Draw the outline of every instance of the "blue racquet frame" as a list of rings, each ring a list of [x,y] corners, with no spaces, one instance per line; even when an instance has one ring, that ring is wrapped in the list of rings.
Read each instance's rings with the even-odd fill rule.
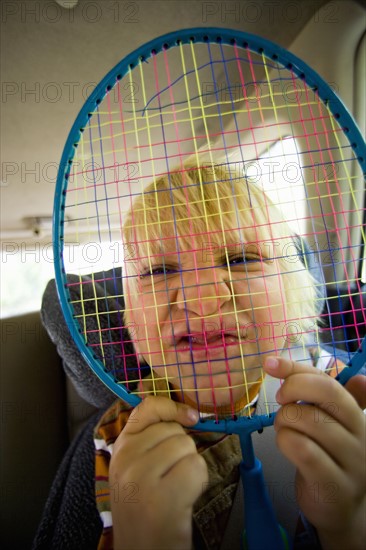
[[[152,40],[128,55],[109,72],[92,93],[82,108],[70,132],[62,155],[55,193],[53,221],[53,244],[56,282],[60,301],[64,317],[76,344],[86,362],[105,385],[120,398],[126,401],[132,406],[138,405],[141,399],[127,390],[123,385],[114,381],[92,349],[85,344],[78,322],[73,315],[67,283],[67,277],[63,263],[64,233],[66,190],[75,151],[84,128],[98,105],[113,87],[140,59],[147,61],[152,55],[180,43],[187,44],[191,42],[214,42],[248,48],[254,52],[259,53],[291,70],[314,90],[327,105],[344,130],[365,176],[366,173],[366,146],[361,134],[352,117],[334,92],[321,77],[304,62],[291,53],[269,41],[248,33],[221,28],[193,28],[170,33]],[[275,413],[248,418],[241,418],[237,420],[200,421],[194,429],[239,435],[243,456],[243,461],[240,467],[242,480],[245,487],[244,494],[250,505],[246,506],[246,532],[247,544],[251,550],[267,548],[274,550],[287,548],[289,544],[278,525],[264,484],[261,464],[254,454],[250,434],[273,424]],[[337,378],[342,385],[366,366],[366,336],[361,346],[350,361],[349,366]],[[265,513],[266,521],[260,521]]]

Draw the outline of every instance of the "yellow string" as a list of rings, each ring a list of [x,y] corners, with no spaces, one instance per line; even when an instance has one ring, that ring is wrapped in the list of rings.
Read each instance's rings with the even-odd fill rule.
[[[224,229],[223,215],[221,209],[219,209],[220,223],[220,228],[222,232],[222,236],[225,247],[225,255],[227,267],[230,279],[229,281],[231,294],[233,303],[235,321],[238,337],[241,360],[242,365],[243,379],[247,396],[247,400],[249,400],[248,382],[245,367],[245,362],[243,350],[240,337],[240,323],[238,317],[236,305],[235,293],[232,281],[231,267],[227,249],[226,235]],[[209,140],[209,134],[205,109],[202,99],[202,93],[195,53],[194,44],[195,43],[191,42],[191,52],[194,65],[197,86],[202,114],[202,118],[205,130],[211,165],[214,166],[214,162]],[[213,177],[216,195],[219,202],[219,196],[216,174],[215,170],[213,170]],[[206,209],[205,211],[206,223],[208,228],[208,219]],[[218,108],[218,113],[216,116],[220,116],[221,114]],[[202,183],[200,187],[202,188]]]
[[[275,96],[272,91],[272,84],[270,79],[269,74],[266,58],[262,52],[262,60],[265,70],[266,78],[270,94],[271,101],[275,118],[276,123],[276,127],[279,129],[281,126],[279,119],[278,112],[280,110],[281,106],[276,105]],[[301,240],[301,247],[305,264],[307,270],[309,268],[306,255],[303,241]],[[315,328],[316,341],[318,344],[318,351],[320,351],[319,329],[316,323]],[[283,144],[283,135],[278,131],[279,139],[281,144],[283,157],[285,155]],[[300,105],[308,108],[310,104],[316,105],[318,103],[316,101],[312,102],[304,101],[304,103],[300,103]],[[301,338],[301,343],[304,355],[306,350],[305,338]],[[282,299],[285,299],[286,308],[288,305],[286,294],[283,296],[281,290]],[[285,101],[285,105],[288,110],[288,103],[289,102]],[[293,120],[289,120],[292,127]],[[314,181],[314,185],[319,183]],[[298,109],[297,105],[293,107]],[[304,186],[305,184],[304,180],[303,182]]]
[[[244,108],[240,109],[235,109],[230,112],[221,113],[220,118],[228,117],[232,118],[233,115],[247,114],[247,109]],[[187,122],[196,121],[200,121],[202,117],[201,115],[194,116],[192,114],[187,118],[179,119],[180,124]],[[251,112],[253,113],[273,110],[272,106],[263,106],[260,108],[251,107]],[[126,130],[123,134],[120,131],[115,133],[116,138],[122,135],[135,134],[133,130]],[[100,138],[93,138],[91,142],[92,144],[107,140],[108,136]],[[220,116],[216,113],[207,113],[204,118],[209,119],[216,118]],[[174,125],[175,121],[166,120],[163,125],[167,127]],[[161,124],[158,122],[155,124],[150,124],[150,129],[161,128]],[[113,122],[107,122],[99,124],[98,127],[109,126]],[[310,105],[317,105],[317,103],[309,103],[307,102],[299,105],[306,107]],[[288,106],[277,106],[277,110],[288,110]],[[142,122],[146,121],[146,115],[143,117],[138,117],[135,119]],[[140,131],[147,131],[147,126],[141,126]],[[118,120],[114,121],[117,125]],[[131,146],[130,150],[132,150]]]
[[[190,108],[188,107],[176,108],[170,111],[164,108],[164,113],[167,115],[171,115],[183,113],[190,113],[197,110],[201,114],[201,106],[196,106],[191,104]],[[148,106],[142,115],[136,116],[136,120],[141,121],[145,121],[146,112],[150,111],[150,119],[159,118],[161,115],[159,109],[149,110]],[[272,94],[262,94],[261,97],[262,100],[279,97],[283,99],[283,95],[282,91],[278,92],[272,92]],[[220,100],[220,105],[229,105],[231,106],[236,103],[240,105],[242,102],[242,98],[230,100]],[[230,116],[234,113],[244,113],[248,111],[245,108],[239,107],[239,110],[231,110],[225,113],[221,113],[220,115]],[[119,111],[113,111],[109,112],[99,111],[100,115],[116,115],[115,123],[118,125],[118,121]],[[216,101],[205,106],[206,111],[211,108],[217,109],[217,103]],[[304,100],[303,106],[313,105],[317,105],[317,101],[309,102]],[[91,125],[91,128],[96,128],[108,125],[107,121],[106,123],[99,125]],[[134,117],[124,119],[125,123],[133,122]],[[279,109],[289,108],[286,105],[278,105]],[[253,106],[252,113],[261,110]],[[188,120],[180,119],[179,122],[184,121],[190,121],[190,114]],[[253,101],[253,97],[248,96],[248,101]],[[267,109],[271,110],[271,107],[262,107],[263,110]],[[219,116],[217,113],[208,116]],[[201,115],[199,114],[197,118],[200,119]],[[297,104],[294,107],[295,110],[297,108]],[[188,98],[187,103],[191,101]]]
[[[140,148],[139,135],[139,131],[137,123],[137,118],[135,115],[135,104],[136,103],[132,102],[134,116],[133,120],[134,126],[134,131],[136,143],[137,155],[139,169],[138,173],[140,174],[142,173],[141,168],[141,159]],[[148,337],[147,328],[147,322],[145,313],[144,304],[142,308],[143,326],[145,329],[145,338],[147,345],[149,360],[151,363],[151,356],[152,358],[150,347],[150,342]],[[129,78],[130,84],[133,90],[132,72],[130,67],[129,69]],[[141,194],[144,206],[145,205],[143,187],[141,183]],[[143,296],[141,294],[141,300],[143,300]]]
[[[89,222],[90,207],[86,185],[85,168],[85,159],[88,157],[85,155],[84,142],[83,137],[87,134],[84,133],[80,141],[82,155],[81,153],[82,167],[81,173],[82,175],[85,203],[87,207],[88,214],[87,218],[88,230],[88,242],[91,242],[90,221]],[[94,297],[95,311],[95,317],[98,329],[99,342],[103,364],[105,364],[105,358],[101,327],[98,309],[98,304],[97,293],[95,285],[94,272],[91,272],[91,284]],[[82,279],[82,276],[79,268],[79,282],[81,299],[84,333],[86,343],[88,342],[86,320],[87,315],[85,313],[84,302],[85,304],[84,295],[84,291]],[[80,205],[76,197],[76,199],[76,206]],[[79,215],[78,220],[79,222]]]
[[[181,42],[179,46],[180,50],[181,62],[182,63],[184,79],[185,89],[187,99],[187,103],[189,114],[189,120],[191,128],[191,131],[197,166],[200,166],[199,154],[198,152],[196,135],[195,134],[194,121],[195,119],[192,115],[192,107],[190,99],[190,95],[187,77],[186,65],[185,60],[183,46]],[[199,184],[202,200],[203,208],[207,227],[207,215],[206,206],[203,193],[203,186],[202,175],[199,169],[198,172]],[[197,118],[201,121],[201,115]],[[208,363],[210,366],[210,361],[208,357]],[[196,78],[197,76],[197,68],[196,70]],[[213,392],[213,387],[210,388]],[[207,145],[209,146],[209,142]]]
[[[83,321],[83,328],[84,340],[87,344],[87,331],[85,311],[84,304],[84,292],[80,270],[79,271],[79,284],[81,300],[82,315]],[[84,189],[85,203],[88,204],[87,208],[89,209],[89,203],[87,200],[87,194],[85,184],[85,179],[83,176],[85,168],[85,161],[84,163],[85,157],[84,142],[83,135],[80,141],[81,151],[81,156],[83,163],[81,172],[81,176],[84,181],[83,188]],[[90,239],[90,229],[89,217],[87,218],[88,236]],[[78,200],[78,196],[77,185],[76,192],[76,205],[79,204]],[[79,216],[77,216],[77,223],[76,221],[77,233],[79,226]],[[79,239],[77,235],[77,241],[79,244]]]
[[[363,243],[365,243],[366,239],[363,219],[361,217],[361,210],[360,206],[357,201],[352,183],[352,179],[357,179],[358,181],[358,176],[351,177],[348,169],[348,165],[345,160],[342,147],[334,124],[335,122],[333,115],[331,114],[328,106],[326,106],[329,114],[333,132],[336,141],[339,149],[339,152],[346,175],[346,179],[349,184],[350,193],[357,213],[358,218],[358,222],[360,226],[361,236],[362,234]],[[356,162],[356,159],[353,160]],[[342,194],[343,196],[343,189]]]
[[[152,175],[155,192],[158,221],[158,225],[161,235],[160,207],[158,203],[159,198],[156,186],[156,179],[153,153],[149,119],[150,115],[147,110],[145,113],[146,119],[146,126],[148,138],[148,142],[151,161]],[[162,336],[158,312],[158,305],[155,290],[154,277],[151,277],[152,292],[153,296],[156,319],[156,323],[159,337],[160,346],[166,379],[168,382],[168,376]],[[145,206],[145,196],[142,194],[144,209],[144,215],[145,233],[147,241],[148,251],[148,257],[149,269],[152,270],[151,257],[151,253],[150,242],[148,236],[149,233],[147,217],[147,212]],[[142,87],[142,91],[144,104],[146,104],[146,92],[143,67],[141,60],[139,62],[140,75]],[[151,368],[152,378],[154,380],[155,373]],[[169,384],[167,388],[169,397],[170,395]],[[167,293],[168,289],[166,289]]]

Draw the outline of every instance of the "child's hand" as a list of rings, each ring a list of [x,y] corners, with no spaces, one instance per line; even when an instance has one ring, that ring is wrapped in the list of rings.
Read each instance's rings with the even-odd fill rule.
[[[192,542],[192,516],[193,504],[202,491],[203,484],[207,483],[208,479],[207,467],[203,457],[198,454],[193,439],[186,434],[182,426],[193,426],[198,420],[198,413],[183,405],[163,397],[148,397],[134,410],[127,424],[115,442],[110,465],[111,503],[113,523],[114,550],[133,550],[172,549],[190,549]],[[126,486],[134,489],[133,498],[123,498],[126,494]],[[116,485],[122,489],[116,493]]]
[[[285,380],[276,397],[281,406],[275,420],[278,446],[282,452],[297,468],[296,483],[298,502],[305,516],[316,528],[323,548],[331,550],[348,548],[354,550],[364,547],[366,536],[366,491],[365,448],[366,419],[360,407],[364,407],[366,396],[359,388],[365,388],[366,377],[362,376],[356,377],[349,382],[349,391],[329,376],[311,367],[305,366],[277,357],[278,364],[271,366],[268,361],[264,369],[269,375]],[[355,395],[356,400],[349,392]]]

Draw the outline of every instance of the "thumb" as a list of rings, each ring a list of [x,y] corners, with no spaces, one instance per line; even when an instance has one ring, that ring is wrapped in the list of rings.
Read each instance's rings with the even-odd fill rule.
[[[199,412],[186,405],[175,401],[166,397],[148,396],[133,411],[124,429],[124,433],[138,433],[142,431],[150,425],[160,422],[177,422],[184,426],[192,426],[198,422],[199,418]]]

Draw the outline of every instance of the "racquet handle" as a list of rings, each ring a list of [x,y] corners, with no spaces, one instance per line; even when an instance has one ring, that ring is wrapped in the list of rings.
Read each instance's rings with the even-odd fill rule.
[[[244,550],[261,550],[265,549],[278,550],[286,550],[291,548],[290,539],[285,530],[278,524],[271,501],[265,486],[261,462],[255,457],[250,433],[240,437],[243,460],[240,465],[241,480],[243,484],[245,519],[245,528],[243,544]]]

